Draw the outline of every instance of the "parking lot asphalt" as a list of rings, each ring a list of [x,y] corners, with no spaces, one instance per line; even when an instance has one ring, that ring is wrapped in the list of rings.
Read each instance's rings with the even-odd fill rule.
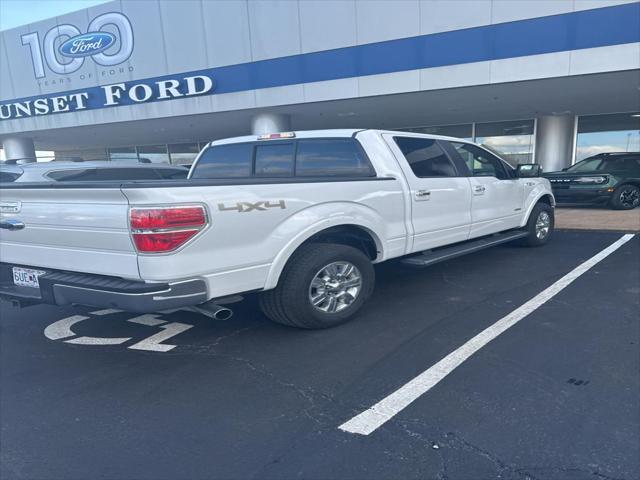
[[[640,321],[640,240],[637,236],[582,275],[560,293],[469,358],[443,380],[368,437],[338,430],[340,425],[394,391],[621,237],[613,232],[557,232],[549,245],[533,250],[509,244],[419,270],[391,262],[377,266],[378,283],[373,298],[354,322],[327,331],[302,331],[267,322],[252,297],[237,306],[233,319],[219,323],[183,310],[138,323],[128,321],[136,315],[121,313],[91,314],[96,309],[39,306],[17,311],[3,304],[0,310],[0,479],[184,479],[281,478],[354,479],[421,478],[456,479],[640,479]],[[144,338],[170,331],[181,332],[163,341],[165,351],[155,351]],[[95,339],[125,338],[120,344],[99,344]],[[75,315],[77,322],[55,323]]]

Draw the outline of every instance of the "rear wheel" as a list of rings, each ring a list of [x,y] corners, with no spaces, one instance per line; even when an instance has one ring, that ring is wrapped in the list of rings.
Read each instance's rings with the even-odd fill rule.
[[[372,293],[375,281],[374,269],[368,257],[358,249],[346,245],[317,243],[303,246],[294,255],[286,266],[275,289],[264,292],[261,297],[261,307],[266,316],[278,323],[299,328],[316,329],[332,327],[345,322],[353,317]]]
[[[528,235],[523,240],[525,245],[533,247],[543,245],[547,243],[553,233],[555,224],[554,213],[554,209],[549,205],[545,203],[539,203],[534,206],[527,223],[526,228]]]
[[[611,205],[614,209],[623,210],[628,210],[636,208],[640,205],[640,188],[637,186],[628,184],[618,187],[614,192],[611,201]]]

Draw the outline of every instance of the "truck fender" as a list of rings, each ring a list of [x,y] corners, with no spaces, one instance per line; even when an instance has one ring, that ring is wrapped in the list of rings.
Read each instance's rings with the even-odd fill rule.
[[[331,202],[313,206],[300,211],[288,218],[278,226],[272,235],[282,238],[289,238],[288,242],[281,248],[271,264],[264,286],[265,290],[275,288],[286,264],[296,250],[305,242],[315,235],[330,228],[340,226],[352,226],[359,227],[368,232],[375,241],[378,254],[376,261],[383,259],[385,254],[383,238],[386,238],[384,234],[384,220],[375,210],[360,204],[349,202]],[[300,231],[299,227],[300,223],[306,224],[305,228]]]
[[[538,185],[530,191],[525,201],[526,210],[525,214],[522,219],[520,226],[524,227],[527,223],[533,209],[538,202],[545,196],[549,198],[549,201],[552,207],[555,207],[555,199],[549,189],[542,185]]]

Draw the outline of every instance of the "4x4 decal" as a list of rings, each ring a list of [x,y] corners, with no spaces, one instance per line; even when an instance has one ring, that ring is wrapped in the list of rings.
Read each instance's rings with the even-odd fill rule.
[[[219,211],[235,211],[240,213],[244,213],[254,211],[266,211],[267,209],[274,208],[286,209],[286,205],[284,200],[279,200],[277,201],[260,201],[255,203],[247,202],[238,202],[232,206],[227,206],[223,203],[219,203],[218,206]]]

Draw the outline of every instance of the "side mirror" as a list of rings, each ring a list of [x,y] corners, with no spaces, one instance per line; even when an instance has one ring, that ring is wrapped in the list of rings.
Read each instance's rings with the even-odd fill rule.
[[[542,173],[542,167],[538,164],[521,164],[517,166],[516,173],[518,178],[525,178],[540,177]]]

